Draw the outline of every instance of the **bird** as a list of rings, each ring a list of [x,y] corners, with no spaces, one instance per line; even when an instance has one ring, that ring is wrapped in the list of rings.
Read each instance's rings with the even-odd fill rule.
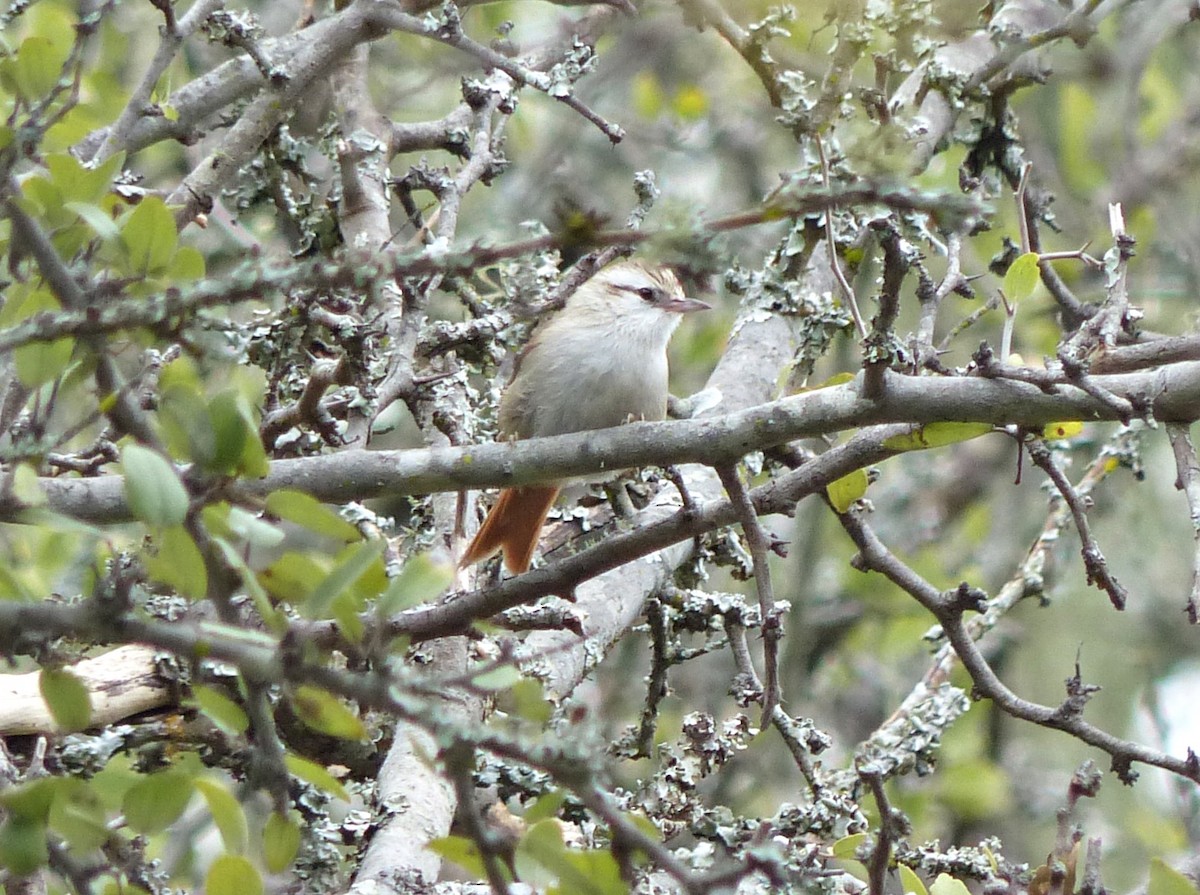
[[[667,344],[685,314],[711,308],[706,302],[687,297],[674,271],[639,260],[627,260],[605,267],[576,290],[557,313],[540,323],[517,358],[513,374],[501,398],[498,417],[499,437],[506,439],[526,439],[607,428],[633,421],[665,419],[668,400]],[[514,575],[529,569],[543,523],[558,496],[563,482],[503,489],[459,563],[462,568],[502,552],[505,566]]]

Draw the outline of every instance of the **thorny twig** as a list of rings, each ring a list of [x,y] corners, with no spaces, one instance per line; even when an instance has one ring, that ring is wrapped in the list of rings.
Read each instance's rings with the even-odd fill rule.
[[[1033,463],[1043,470],[1053,483],[1070,510],[1082,543],[1082,555],[1089,584],[1094,584],[1108,594],[1113,606],[1122,611],[1128,602],[1128,593],[1108,569],[1106,560],[1092,534],[1087,516],[1085,500],[1075,489],[1059,467],[1046,443],[1038,437],[1025,442],[1025,447]]]

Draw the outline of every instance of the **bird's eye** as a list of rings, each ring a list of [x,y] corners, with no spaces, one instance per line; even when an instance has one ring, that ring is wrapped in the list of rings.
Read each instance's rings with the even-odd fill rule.
[[[654,287],[645,286],[637,289],[636,291],[639,297],[648,302],[656,300],[657,295],[657,291]]]

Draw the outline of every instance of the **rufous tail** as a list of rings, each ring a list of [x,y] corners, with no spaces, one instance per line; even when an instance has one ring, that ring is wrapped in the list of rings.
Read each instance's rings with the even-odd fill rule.
[[[544,520],[561,490],[556,486],[528,486],[503,490],[459,562],[461,568],[489,557],[502,550],[505,567],[514,574],[526,571],[530,566]]]

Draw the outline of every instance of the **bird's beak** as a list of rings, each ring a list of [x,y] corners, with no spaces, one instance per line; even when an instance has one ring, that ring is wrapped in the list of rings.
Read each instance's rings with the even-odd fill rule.
[[[711,306],[707,303],[696,299],[686,298],[671,298],[659,305],[663,310],[681,314],[711,309]]]

